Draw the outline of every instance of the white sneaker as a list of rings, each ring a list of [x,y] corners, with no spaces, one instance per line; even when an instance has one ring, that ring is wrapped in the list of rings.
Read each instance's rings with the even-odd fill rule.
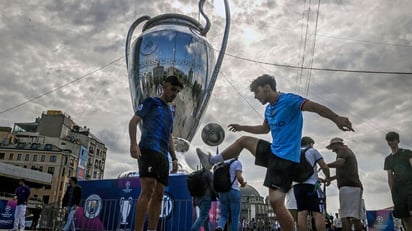
[[[203,151],[199,148],[197,148],[196,151],[199,159],[202,165],[205,169],[209,170],[211,169],[213,165],[210,161],[211,154],[209,153],[207,153]]]

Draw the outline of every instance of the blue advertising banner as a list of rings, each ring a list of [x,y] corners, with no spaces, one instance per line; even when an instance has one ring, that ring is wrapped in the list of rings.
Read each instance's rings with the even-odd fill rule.
[[[81,230],[133,230],[134,225],[135,207],[136,200],[140,193],[140,182],[139,177],[132,177],[118,179],[87,181],[79,181],[79,185],[81,186],[83,191],[81,208],[77,210],[75,217],[77,227]],[[172,174],[169,178],[169,185],[165,190],[162,205],[159,223],[158,230],[189,230],[193,220],[192,200],[187,188],[187,175],[181,174]]]
[[[0,229],[11,229],[13,228],[14,216],[16,205],[16,201],[14,200],[0,200]]]
[[[367,212],[367,216],[368,226],[370,231],[390,231],[395,230],[394,225],[394,221],[391,210],[368,210]]]

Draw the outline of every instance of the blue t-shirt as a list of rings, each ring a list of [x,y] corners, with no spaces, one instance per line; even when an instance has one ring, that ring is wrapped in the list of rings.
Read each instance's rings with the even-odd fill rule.
[[[269,126],[271,131],[272,139],[271,152],[281,158],[289,160],[298,163],[300,162],[300,151],[303,120],[301,108],[306,99],[298,95],[290,93],[280,93],[279,97],[274,105],[270,104],[266,107],[265,114],[265,119]]]
[[[139,145],[140,149],[148,149],[154,151],[161,152],[167,156],[169,149],[169,140],[170,136],[173,131],[173,115],[170,107],[159,98],[157,97],[148,97],[139,105],[136,111],[135,115],[139,116],[142,120],[142,125],[141,136]]]

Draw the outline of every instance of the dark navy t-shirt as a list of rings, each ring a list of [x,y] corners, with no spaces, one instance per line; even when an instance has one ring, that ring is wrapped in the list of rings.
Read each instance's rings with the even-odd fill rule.
[[[24,185],[17,188],[16,192],[17,200],[17,205],[26,204],[29,196],[30,194],[30,188],[28,186]]]
[[[142,126],[141,137],[139,145],[140,149],[147,149],[163,153],[163,154],[167,155],[169,150],[169,139],[171,134],[173,130],[173,115],[170,107],[159,98],[157,97],[148,97],[139,105],[136,111],[135,115],[139,116],[142,120]]]

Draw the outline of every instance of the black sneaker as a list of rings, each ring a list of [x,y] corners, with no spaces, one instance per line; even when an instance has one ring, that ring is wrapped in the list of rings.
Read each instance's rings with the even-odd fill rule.
[[[223,231],[223,228],[219,227],[218,227],[214,230],[217,231]]]

